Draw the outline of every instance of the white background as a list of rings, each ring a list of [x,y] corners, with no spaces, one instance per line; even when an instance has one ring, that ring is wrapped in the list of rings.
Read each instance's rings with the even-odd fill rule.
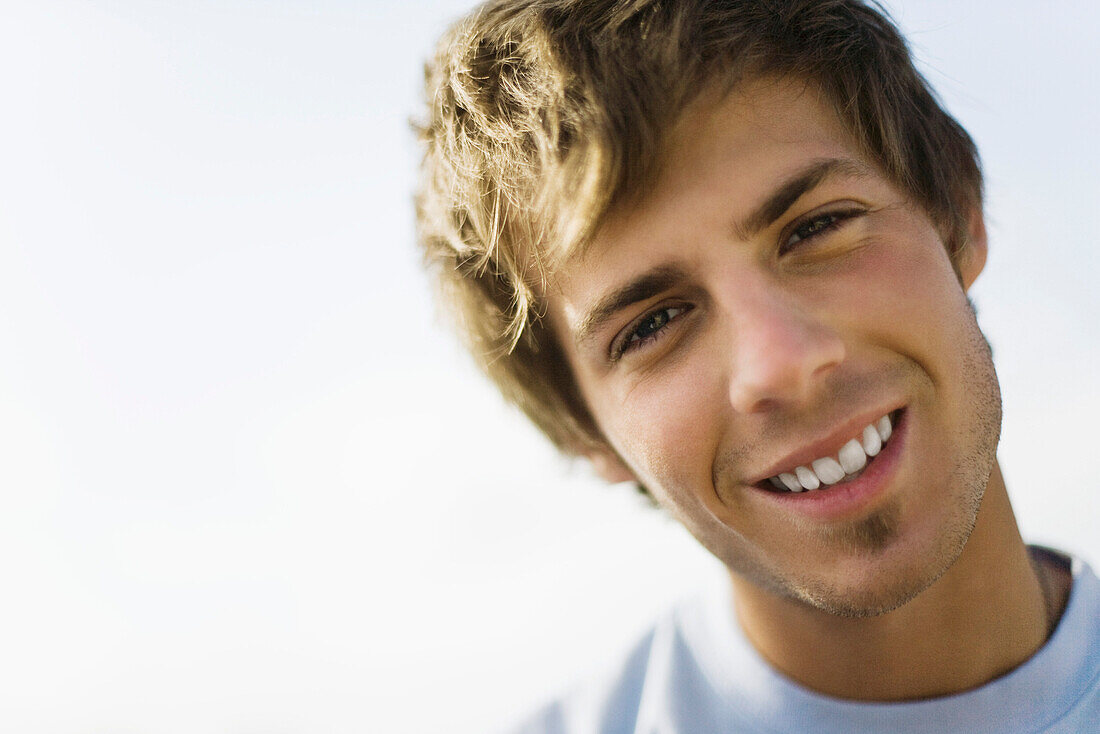
[[[556,457],[482,382],[435,320],[413,246],[410,198],[418,154],[406,121],[417,113],[422,59],[464,2],[7,0],[0,15],[0,729],[24,732],[483,732],[505,722],[632,637],[662,606],[715,574],[715,564],[669,521]],[[1095,439],[1100,302],[1097,69],[1100,19],[1094,2],[890,2],[934,85],[981,146],[987,170],[991,260],[973,295],[996,354],[1005,399],[1002,463],[1026,536],[1100,560]]]

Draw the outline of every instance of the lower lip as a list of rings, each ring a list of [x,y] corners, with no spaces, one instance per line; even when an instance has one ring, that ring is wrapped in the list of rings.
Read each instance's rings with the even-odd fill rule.
[[[821,489],[798,492],[775,492],[760,490],[769,500],[777,502],[789,511],[797,512],[817,520],[827,521],[848,519],[863,512],[877,498],[884,493],[891,479],[897,471],[908,428],[907,411],[903,411],[898,415],[890,438],[879,454],[872,458],[861,474],[856,479],[833,485],[823,485]]]

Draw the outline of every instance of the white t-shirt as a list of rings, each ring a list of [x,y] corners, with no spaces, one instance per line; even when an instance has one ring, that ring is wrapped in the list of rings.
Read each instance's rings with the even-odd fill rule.
[[[859,703],[816,694],[774,671],[744,638],[733,614],[728,588],[715,590],[680,606],[660,621],[611,672],[542,709],[516,734],[671,734],[796,733],[829,734],[958,732],[968,734],[1100,733],[1100,581],[1082,560],[1059,557],[1071,567],[1073,584],[1064,614],[1052,636],[1036,655],[1012,672],[976,690],[948,697],[901,703]]]

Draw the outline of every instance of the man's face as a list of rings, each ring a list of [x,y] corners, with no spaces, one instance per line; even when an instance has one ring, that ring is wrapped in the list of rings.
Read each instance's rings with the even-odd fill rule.
[[[993,463],[1000,424],[999,393],[990,355],[942,240],[927,216],[867,159],[813,89],[787,82],[754,82],[715,103],[693,105],[673,131],[663,173],[643,200],[612,214],[588,251],[565,265],[550,294],[550,319],[596,421],[627,469],[722,562],[755,585],[836,613],[863,615],[894,608],[927,587],[956,560],[970,534]],[[850,445],[843,480],[798,492],[776,489],[780,474],[824,482],[841,449],[887,415],[894,433],[861,470]],[[977,225],[970,255],[959,266],[968,287],[984,263],[984,234]]]

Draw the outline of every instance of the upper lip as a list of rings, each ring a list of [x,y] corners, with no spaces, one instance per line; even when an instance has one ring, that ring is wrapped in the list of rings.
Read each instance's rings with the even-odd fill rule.
[[[763,473],[748,483],[757,484],[783,472],[793,471],[795,467],[808,465],[816,459],[828,456],[836,456],[840,449],[850,440],[858,437],[866,426],[872,424],[883,416],[892,413],[904,406],[896,404],[891,407],[876,407],[857,414],[834,427],[827,434],[803,445],[775,462]]]

